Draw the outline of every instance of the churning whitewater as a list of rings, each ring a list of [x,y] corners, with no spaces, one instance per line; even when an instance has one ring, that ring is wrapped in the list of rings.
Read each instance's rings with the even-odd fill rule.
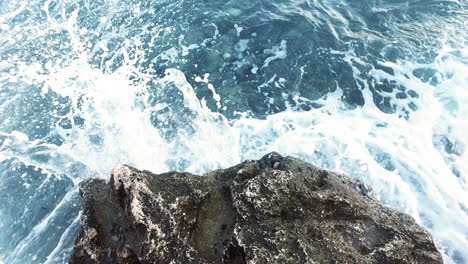
[[[200,173],[233,165],[247,159],[256,159],[272,151],[301,158],[318,166],[361,179],[370,185],[382,203],[413,216],[418,223],[430,231],[446,263],[468,264],[468,136],[468,2],[461,0],[362,0],[205,0],[111,0],[33,0],[29,1],[5,0],[0,2],[0,263],[66,263],[79,228],[81,205],[77,185],[90,177],[107,178],[113,168],[123,163],[156,172],[175,170]]]

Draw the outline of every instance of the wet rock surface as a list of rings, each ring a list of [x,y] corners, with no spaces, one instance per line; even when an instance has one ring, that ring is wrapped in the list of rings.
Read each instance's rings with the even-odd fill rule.
[[[276,153],[271,153],[257,161],[247,161],[227,169],[214,171],[202,176],[187,173],[171,172],[158,175],[125,166],[115,169],[109,182],[97,179],[89,180],[80,186],[84,209],[81,221],[81,231],[76,241],[70,263],[303,263],[442,263],[441,255],[437,250],[429,233],[419,227],[411,217],[382,205],[370,197],[370,190],[364,183],[314,166],[295,158],[283,157]]]

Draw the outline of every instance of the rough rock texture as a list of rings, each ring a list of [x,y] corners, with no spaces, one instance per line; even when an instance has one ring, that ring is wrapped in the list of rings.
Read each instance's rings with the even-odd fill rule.
[[[69,263],[257,263],[424,263],[442,263],[442,259],[433,242],[430,234],[417,225],[411,217],[379,204],[369,196],[369,190],[363,183],[319,168],[295,158],[283,157],[276,153],[270,153],[258,161],[248,161],[228,169],[214,171],[202,176],[173,172],[157,175],[125,166],[115,169],[109,183],[96,179],[90,180],[81,185],[84,209],[81,221],[81,230]]]

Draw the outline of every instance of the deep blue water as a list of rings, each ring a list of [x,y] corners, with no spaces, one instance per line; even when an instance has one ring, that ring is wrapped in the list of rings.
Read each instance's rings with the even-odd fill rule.
[[[468,142],[468,1],[398,0],[264,0],[244,1],[187,0],[155,1],[37,0],[25,1],[5,0],[0,3],[0,263],[65,263],[78,230],[81,204],[77,189],[80,182],[91,177],[107,178],[113,168],[122,163],[157,172],[180,170],[201,173],[235,164],[243,160],[257,158],[270,151],[296,156],[318,165],[362,179],[372,186],[381,202],[411,215],[432,234],[447,263],[468,263],[468,155],[466,149]]]

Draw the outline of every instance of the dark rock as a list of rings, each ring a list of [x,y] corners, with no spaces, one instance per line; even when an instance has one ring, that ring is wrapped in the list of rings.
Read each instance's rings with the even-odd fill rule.
[[[84,209],[81,220],[81,231],[76,241],[70,263],[263,263],[442,263],[442,259],[433,242],[430,234],[417,225],[413,218],[382,205],[370,197],[370,189],[363,183],[335,173],[320,169],[298,159],[270,153],[258,161],[248,161],[227,169],[214,171],[202,176],[173,172],[157,175],[125,166],[115,169],[109,183],[98,179],[89,180],[80,186]]]

